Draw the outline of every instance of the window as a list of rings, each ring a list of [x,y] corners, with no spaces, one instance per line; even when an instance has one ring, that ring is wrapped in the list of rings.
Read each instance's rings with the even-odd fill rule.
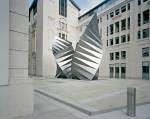
[[[130,29],[130,17],[128,17],[128,29]]]
[[[144,48],[142,48],[142,56],[145,57],[149,57],[150,53],[150,48],[148,47]]]
[[[113,44],[113,39],[110,39],[110,46],[114,45]]]
[[[121,20],[121,28],[122,32],[124,30],[126,30],[126,19],[122,19],[124,20]]]
[[[138,17],[138,26],[141,26],[141,14],[139,12]]]
[[[147,0],[143,0],[143,2],[149,1]]]
[[[113,78],[114,76],[113,77],[114,73],[114,69],[113,65],[110,64],[109,66],[110,72],[110,78]]]
[[[150,74],[149,76],[150,70],[150,63],[148,61],[144,61],[143,63],[142,61],[142,79],[147,80],[149,80],[150,78]]]
[[[121,51],[121,59],[126,59],[126,51]]]
[[[149,28],[145,29],[143,29],[143,38],[148,38],[149,36]]]
[[[109,18],[107,13],[107,15],[107,21]]]
[[[65,17],[67,17],[67,0],[59,0],[59,15],[61,15]]]
[[[119,64],[115,64],[115,78],[119,78]]]
[[[61,33],[59,33],[59,37],[61,38]]]
[[[127,8],[128,6],[128,10],[130,10],[130,3],[128,3]]]
[[[149,23],[149,16],[150,18],[149,10],[147,10],[143,12],[143,24]]]
[[[116,22],[115,25],[115,31],[116,33],[119,32],[119,22]]]
[[[115,52],[115,60],[119,60],[119,52]]]
[[[138,0],[138,5],[141,5],[141,0]]]
[[[110,15],[111,18],[114,17],[114,12],[111,12]]]
[[[119,15],[120,11],[118,8],[116,11],[115,9],[115,15]]]
[[[122,13],[126,11],[126,6],[122,6],[124,7],[121,7],[121,11]]]
[[[66,40],[65,39],[65,34],[62,34],[62,39]]]
[[[126,64],[122,63],[121,66],[121,78],[124,79],[126,78]]]
[[[59,26],[60,30],[67,31],[67,24],[63,23],[64,22],[59,21]]]
[[[119,44],[119,37],[116,37],[115,40],[115,44]]]
[[[130,34],[128,34],[127,37],[128,43],[130,40]]]
[[[124,36],[121,36],[121,43],[125,43],[126,41],[126,35],[122,35]]]
[[[141,31],[138,31],[138,39],[141,39]]]
[[[108,25],[107,27],[107,37],[108,35]]]
[[[110,53],[110,60],[114,60],[114,53]]]
[[[110,27],[110,34],[113,34],[113,24],[111,24]]]
[[[106,44],[108,47],[108,41],[107,39],[107,44]]]

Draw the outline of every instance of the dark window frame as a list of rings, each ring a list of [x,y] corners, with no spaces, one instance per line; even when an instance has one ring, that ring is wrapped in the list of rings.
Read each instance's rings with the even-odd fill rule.
[[[121,38],[121,43],[125,43],[126,41],[126,35],[122,35]]]
[[[149,38],[149,34],[150,36],[149,32],[149,28],[145,28],[147,29],[143,29],[142,34],[143,32],[143,38]]]
[[[150,19],[150,10],[148,8],[147,10],[143,11],[143,24],[149,23]]]
[[[139,13],[138,16],[138,26],[141,26],[141,13]]]
[[[121,51],[121,59],[126,59],[126,51]]]
[[[125,5],[121,7],[121,11],[122,13],[126,12],[126,5]]]
[[[114,12],[110,12],[110,18],[114,17]]]
[[[115,31],[117,34],[120,30],[120,22],[118,21],[119,22],[115,22]],[[118,28],[117,29],[117,27],[118,27]]]
[[[114,39],[112,39],[114,38],[110,39],[110,46],[113,46],[114,44]]]
[[[115,60],[119,60],[120,58],[120,53],[119,52],[115,52]]]
[[[114,32],[114,25],[112,23],[110,26],[110,34],[111,36]]]
[[[110,53],[110,60],[113,61],[114,59],[114,53]]]
[[[116,9],[115,11],[115,15],[119,15],[120,13],[120,9]]]
[[[142,56],[145,57],[149,57],[150,55],[150,48],[148,47],[144,47],[146,48],[142,48]]]
[[[121,28],[122,32],[124,30],[126,30],[126,19],[122,19],[121,22]]]
[[[119,37],[115,37],[115,44],[119,44],[120,42],[118,41],[120,41]]]

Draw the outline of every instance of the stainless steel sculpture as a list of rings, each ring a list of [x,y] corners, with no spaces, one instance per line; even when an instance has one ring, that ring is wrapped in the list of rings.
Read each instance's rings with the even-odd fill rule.
[[[72,56],[74,51],[73,50],[72,43],[68,41],[62,39],[58,37],[56,37],[54,42],[53,43],[52,47],[53,53],[55,57],[57,65],[57,69],[56,76],[58,78],[71,78],[72,76],[71,68],[72,62],[71,64],[72,60]]]
[[[74,53],[73,48],[71,42],[64,40],[60,38],[56,38],[54,43],[53,44],[53,53],[56,59],[57,67],[57,72],[56,77],[61,78],[73,78],[83,80],[81,79],[88,80],[93,80],[98,79],[99,69],[99,68],[103,53],[102,48],[102,43],[99,32],[98,27],[97,15],[95,14],[87,26],[85,30],[80,38],[79,42],[78,42]]]
[[[93,80],[98,79],[99,69],[100,64],[102,57],[103,52],[102,49],[102,43],[99,32],[98,27],[97,15],[95,14],[92,18],[91,20],[87,26],[85,30],[80,38],[80,40],[77,44],[75,52],[73,56],[72,63],[72,77],[76,79],[78,79]]]

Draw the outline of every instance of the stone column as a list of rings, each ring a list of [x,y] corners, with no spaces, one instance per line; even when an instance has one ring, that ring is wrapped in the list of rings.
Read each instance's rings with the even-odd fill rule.
[[[9,75],[5,76],[3,80],[5,80],[5,85],[1,86],[0,87],[0,118],[4,118],[22,116],[29,114],[33,112],[33,88],[31,79],[29,79],[28,74],[28,44],[29,40],[28,33],[28,28],[29,24],[28,19],[28,9],[27,0],[5,0],[1,1],[0,5],[4,5],[4,9],[5,7],[8,9],[2,10],[0,6],[0,11],[5,11],[2,13],[0,12],[1,16],[4,16],[4,20],[8,20],[9,28],[7,28],[7,25],[4,25],[3,29],[1,26],[0,30],[3,30],[5,26],[8,31],[9,40],[7,45],[9,46],[8,49],[5,49],[4,53],[8,51],[8,59],[6,58],[6,62],[7,60],[9,61],[8,65],[9,65],[7,68],[7,64],[3,66],[5,68],[3,69],[8,68],[8,74]],[[6,36],[3,39],[1,35],[0,45],[3,40],[7,40]],[[5,16],[8,14],[8,17]],[[6,10],[7,12],[6,14],[5,12]],[[5,33],[4,36],[6,35]],[[1,58],[0,61],[1,63]],[[0,81],[1,83],[1,78]]]

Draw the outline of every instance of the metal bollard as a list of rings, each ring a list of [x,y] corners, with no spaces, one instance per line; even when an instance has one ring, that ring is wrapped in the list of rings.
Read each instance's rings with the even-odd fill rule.
[[[127,115],[133,117],[137,116],[136,115],[136,88],[130,87],[128,88],[127,89]]]

